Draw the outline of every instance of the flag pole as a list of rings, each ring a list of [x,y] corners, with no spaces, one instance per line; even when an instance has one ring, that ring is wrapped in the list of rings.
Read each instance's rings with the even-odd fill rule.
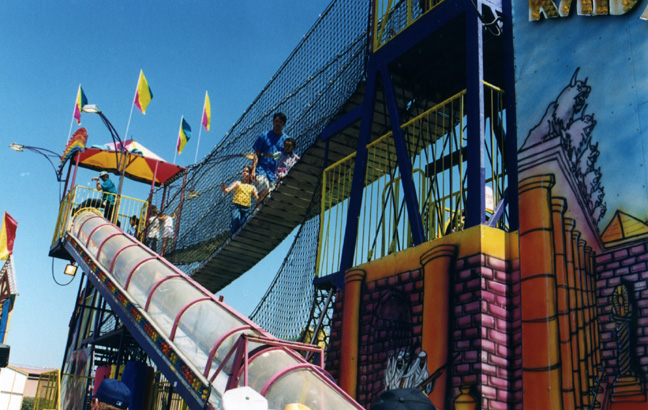
[[[74,116],[73,117],[71,121],[67,138],[65,142],[67,144],[68,140],[69,141],[71,134],[71,130],[73,126],[73,122],[75,121]],[[75,106],[76,108],[76,103]]]
[[[65,142],[67,144],[68,140],[69,141],[71,134],[71,128],[72,130],[74,120],[75,120],[74,116],[75,112],[76,114],[77,102],[75,97],[74,109],[73,112],[73,116],[71,120],[71,121],[67,138]],[[80,89],[81,85],[80,83],[78,89]],[[78,91],[77,93],[77,99],[78,97]]]
[[[209,132],[209,127],[211,120],[211,104],[209,101],[209,92],[205,89],[205,101],[203,105],[203,111],[200,117],[200,122],[198,125],[198,143],[196,143],[196,156],[194,159],[194,164],[198,162],[198,148],[200,145],[200,135],[202,132],[202,127],[205,127],[205,131]],[[207,114],[207,125],[203,122],[205,118],[205,114]],[[207,113],[207,106],[209,103],[209,113]]]
[[[194,162],[195,163],[197,163],[198,147],[199,147],[200,139],[202,128],[199,124],[199,132],[196,151]]]
[[[134,107],[135,99],[137,96],[138,88],[140,79],[142,75],[142,70],[140,70],[140,76],[138,77],[138,81],[136,85],[135,92],[131,106],[130,112],[127,124],[126,131],[124,135],[124,139],[128,139],[128,131],[129,129],[132,116],[133,109]]]
[[[176,147],[174,151],[174,158],[173,163],[175,166],[176,162],[176,157],[178,150],[178,145],[180,141],[180,133],[182,130],[182,124],[183,116],[181,116],[180,126],[179,128],[177,140],[176,145]]]
[[[198,151],[200,140],[201,132],[202,128],[201,125],[204,126],[204,124],[202,124],[204,115],[205,115],[207,106],[208,98],[208,92],[206,89],[205,95],[205,99],[204,104],[199,123],[199,134],[197,143],[196,152],[194,163],[197,163],[197,159]],[[211,109],[210,112],[209,116],[211,116]],[[209,123],[210,119],[208,119]]]
[[[128,133],[131,120],[132,116],[133,109],[134,105],[134,100],[132,104],[131,103],[131,108],[128,121],[127,124],[126,131],[124,135],[127,140],[128,138]]]

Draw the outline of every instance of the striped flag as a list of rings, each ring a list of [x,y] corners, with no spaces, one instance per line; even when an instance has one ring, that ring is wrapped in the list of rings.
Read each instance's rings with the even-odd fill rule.
[[[13,248],[17,226],[17,222],[5,211],[2,226],[0,232],[0,260],[7,260],[9,256],[13,253]]]
[[[211,112],[209,96],[206,90],[202,119],[202,124],[207,132],[209,132],[211,119]]]
[[[83,107],[83,106],[87,105],[87,98],[81,86],[80,84],[79,87],[75,105],[73,117],[75,118],[79,126],[81,123],[81,114]]]
[[[181,154],[185,146],[191,137],[191,127],[182,116],[180,127],[177,144],[177,154]]]
[[[141,112],[145,114],[147,106],[152,101],[153,95],[151,90],[143,73],[143,70],[141,70],[137,86],[135,98],[134,103]]]

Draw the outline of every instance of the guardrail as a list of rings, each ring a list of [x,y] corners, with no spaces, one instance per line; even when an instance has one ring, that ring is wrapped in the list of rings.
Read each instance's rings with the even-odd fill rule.
[[[130,220],[132,216],[136,216],[138,220],[135,236],[141,241],[146,225],[146,217],[149,205],[147,201],[145,201],[123,195],[119,198],[114,194],[100,191],[77,185],[65,196],[61,202],[53,239],[51,244],[54,244],[65,235],[65,233],[69,228],[72,218],[82,209],[91,209],[96,213],[105,217],[120,227],[126,232],[130,226]]]
[[[374,0],[373,27],[373,51],[375,51],[412,24],[420,17],[442,2],[444,0]]]
[[[426,240],[432,240],[463,229],[467,191],[467,149],[465,101],[466,91],[464,90],[401,126],[407,147]],[[413,244],[392,132],[390,132],[367,145],[367,165],[357,240],[354,255],[354,266],[407,248]],[[323,175],[319,246],[317,264],[317,276],[335,273],[339,268],[349,200],[356,157],[354,153],[325,169]],[[505,114],[503,108],[503,90],[485,83],[487,110],[483,152],[485,172],[486,205],[484,210],[487,220],[492,215],[496,205],[502,200],[507,184],[507,179],[504,167],[504,134]],[[492,225],[507,230],[507,214]]]

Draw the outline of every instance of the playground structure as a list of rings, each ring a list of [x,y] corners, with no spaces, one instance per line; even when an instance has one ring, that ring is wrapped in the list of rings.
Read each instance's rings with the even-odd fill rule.
[[[334,1],[218,147],[198,163],[168,179],[148,202],[119,198],[113,223],[135,213],[144,221],[151,203],[176,216],[173,246],[162,259],[92,210],[78,208],[82,198],[74,188],[62,203],[51,255],[75,259],[84,272],[65,357],[89,348],[98,365],[150,359],[191,409],[218,407],[224,391],[242,385],[252,386],[269,400],[272,409],[298,402],[315,409],[368,407],[385,388],[422,387],[440,410],[466,403],[487,408],[617,409],[628,401],[644,403],[648,362],[636,360],[646,352],[646,313],[639,303],[645,288],[648,226],[638,219],[620,212],[601,233],[598,227],[605,211],[591,118],[576,117],[589,95],[588,83],[575,72],[563,91],[547,100],[546,117],[525,135],[518,135],[511,2],[376,0],[372,2]],[[257,135],[267,129],[276,110],[290,114],[286,132],[297,139],[301,160],[233,237],[229,235],[228,203],[219,194],[220,183],[237,176]],[[298,226],[295,242],[266,294],[249,319],[241,318],[214,295],[262,259]],[[91,363],[68,374],[70,380],[90,375]],[[325,367],[343,390],[330,383],[320,367]],[[319,360],[319,368],[294,352]]]

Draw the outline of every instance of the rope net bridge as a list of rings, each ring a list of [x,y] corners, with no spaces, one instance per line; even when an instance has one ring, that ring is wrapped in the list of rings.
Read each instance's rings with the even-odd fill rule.
[[[378,143],[392,129],[387,107],[387,85],[366,75],[370,37],[371,2],[338,0],[332,2],[279,70],[218,146],[200,162],[190,167],[182,181],[178,180],[156,195],[155,201],[166,214],[176,213],[176,238],[172,251],[163,256],[212,292],[217,292],[253,267],[296,229],[300,227],[290,251],[266,294],[251,318],[280,339],[325,342],[335,288],[315,289],[312,282],[315,276],[319,241],[329,241],[331,237],[320,239],[320,215],[329,208],[338,208],[348,201],[349,191],[334,203],[322,203],[322,175],[325,168],[342,162],[358,149],[360,119],[347,121],[369,105],[372,111],[369,141]],[[284,132],[297,140],[297,152],[301,159],[271,193],[252,212],[239,231],[230,234],[230,214],[231,198],[222,194],[220,186],[238,179],[243,166],[251,163],[252,146],[258,135],[270,129],[273,114],[280,111],[287,114],[288,122]],[[401,120],[406,121],[420,116],[436,104],[423,87],[412,86],[408,75],[402,76],[392,74],[393,95]],[[371,179],[389,178],[391,184],[399,184],[399,175],[382,166]],[[319,138],[325,127],[339,119],[348,125],[334,131],[328,128],[326,142]],[[393,142],[377,145],[380,157],[391,158],[389,149]],[[416,157],[421,148],[409,153]]]
[[[163,256],[212,292],[217,292],[251,268],[300,225],[295,241],[271,286],[253,315],[262,327],[281,338],[296,340],[310,317],[315,292],[313,285],[319,228],[319,182],[325,162],[325,147],[318,137],[327,124],[358,104],[352,98],[361,88],[367,55],[370,2],[339,0],[332,2],[247,110],[210,154],[187,170],[186,178],[176,180],[164,190],[157,190],[153,201],[167,214],[177,212],[174,250]],[[275,112],[285,112],[289,119],[284,132],[297,140],[297,152],[301,159],[277,187],[250,216],[240,231],[230,236],[231,196],[225,196],[220,189],[221,183],[229,184],[240,177],[242,167],[251,163],[252,147],[257,136],[271,128],[272,117]],[[328,161],[336,161],[357,149],[353,140],[329,149]]]

